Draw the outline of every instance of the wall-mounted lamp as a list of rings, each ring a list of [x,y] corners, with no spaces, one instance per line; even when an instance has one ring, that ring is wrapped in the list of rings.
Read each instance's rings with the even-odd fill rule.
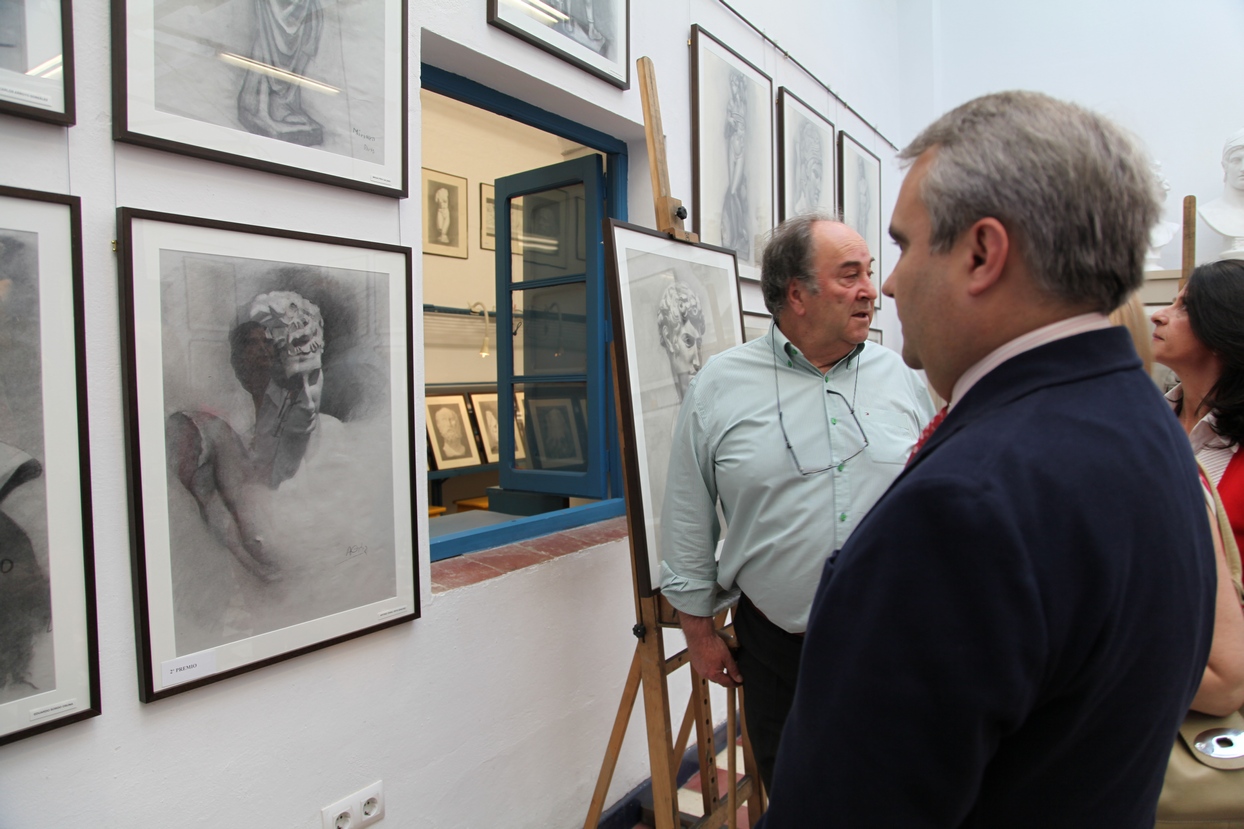
[[[479,311],[484,321],[484,332],[483,343],[480,352],[481,359],[489,357],[488,317],[486,307],[482,302],[476,302],[471,304],[470,309],[472,312]]]

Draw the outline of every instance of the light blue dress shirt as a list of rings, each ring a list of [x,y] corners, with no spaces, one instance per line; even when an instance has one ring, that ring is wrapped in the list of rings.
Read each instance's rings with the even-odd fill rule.
[[[711,616],[740,588],[770,621],[791,632],[803,632],[825,559],[844,544],[848,535],[901,471],[910,452],[934,411],[924,381],[892,351],[872,343],[863,343],[822,375],[774,325],[768,335],[712,357],[691,381],[676,424],[662,514],[661,545],[661,590],[675,608],[695,616]],[[718,500],[728,528],[718,559],[716,552],[721,531],[717,507]],[[784,440],[778,413],[779,393],[783,425],[799,465],[810,475],[801,474]]]

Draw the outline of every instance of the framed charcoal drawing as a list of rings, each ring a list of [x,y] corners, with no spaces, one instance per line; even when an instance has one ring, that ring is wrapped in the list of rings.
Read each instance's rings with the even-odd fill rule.
[[[77,197],[0,187],[0,745],[98,715],[101,711],[93,556],[86,390],[80,203]]]
[[[500,462],[499,439],[500,430],[497,392],[490,393],[473,393],[469,395],[471,400],[483,446],[485,461],[490,464]],[[526,456],[523,446],[523,439],[518,421],[515,425],[515,460],[524,460]]]
[[[772,82],[770,77],[700,27],[692,25],[692,129],[694,212],[694,228],[703,242],[735,251],[741,277],[758,280],[765,236],[773,228],[773,151]]]
[[[839,131],[839,201],[844,222],[855,229],[865,240],[874,258],[873,271],[878,280],[882,272],[882,230],[880,176],[881,168],[879,158],[861,145],[845,132]],[[881,307],[881,294],[879,283],[875,308]]]
[[[424,168],[422,172],[423,216],[423,252],[438,255],[468,259],[467,228],[467,179]]]
[[[71,0],[6,0],[0,4],[0,112],[68,126],[75,123],[75,84]]]
[[[744,340],[749,342],[767,335],[774,318],[767,314],[761,314],[744,310],[743,317]]]
[[[427,396],[425,400],[427,431],[437,470],[479,465],[483,462],[476,444],[464,396],[460,394]]]
[[[835,209],[835,127],[830,121],[783,86],[778,95],[778,199],[780,220],[814,212],[833,214]]]
[[[530,426],[535,435],[536,453],[541,468],[548,469],[585,465],[583,443],[571,398],[538,398],[529,396],[526,400],[530,418]]]
[[[496,250],[495,204],[495,185],[480,182],[480,247],[484,250]]]
[[[488,0],[487,19],[489,23],[622,89],[629,89],[630,70],[629,49],[629,0]]]
[[[127,142],[396,197],[407,196],[407,87],[406,4],[398,0],[221,0],[207,5],[156,0],[112,0],[114,139]]]
[[[410,248],[120,208],[119,231],[136,612],[141,700],[148,702],[419,616],[411,483],[414,471]]]
[[[606,241],[615,344],[626,501],[640,595],[650,596],[659,584],[661,508],[665,495],[665,478],[677,413],[690,380],[708,358],[745,341],[735,254],[724,248],[675,240],[662,233],[613,220]]]

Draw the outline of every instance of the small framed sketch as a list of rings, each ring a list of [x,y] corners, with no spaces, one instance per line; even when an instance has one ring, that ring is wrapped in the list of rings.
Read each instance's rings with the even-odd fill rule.
[[[874,259],[873,272],[877,275],[882,274],[882,232],[880,176],[881,167],[879,158],[861,145],[844,131],[839,131],[839,201],[844,222],[855,229],[865,240]],[[881,308],[881,293],[878,289],[875,307]]]
[[[783,86],[778,96],[778,191],[779,215],[781,220],[813,212],[833,214],[836,196],[835,175],[835,127],[830,121]]]
[[[542,468],[547,469],[569,466],[581,466],[585,463],[583,444],[576,422],[573,404],[571,398],[544,398],[528,397],[526,401],[531,419],[531,427],[535,436],[536,456]]]
[[[474,439],[465,397],[461,394],[428,396],[425,401],[427,430],[437,470],[442,470],[477,465],[483,463]]]
[[[573,217],[568,214],[568,192],[558,189],[529,193],[522,197],[522,222],[511,230],[512,235],[522,238],[524,262],[539,265],[566,268],[568,249],[573,243],[571,223]]]
[[[744,339],[748,342],[761,338],[768,334],[773,321],[771,315],[744,311],[743,318]]]
[[[101,714],[89,465],[80,204],[77,197],[0,187],[0,388],[4,414],[0,418],[0,745]]]
[[[467,230],[467,179],[423,168],[422,175],[423,209],[424,213],[423,252],[433,254],[468,259]]]
[[[496,246],[495,203],[495,189],[493,184],[480,182],[480,247],[484,250],[495,250]]]
[[[322,0],[294,3],[256,3],[251,0],[221,0],[208,6],[147,0],[112,0],[114,139],[396,197],[407,196],[407,91],[406,4],[399,0]]]
[[[411,252],[409,248],[120,208],[119,215],[122,311],[141,700],[149,702],[417,617],[419,602],[412,507],[413,347],[411,341]]]
[[[488,0],[487,18],[489,23],[622,89],[629,89],[629,0],[556,0],[542,1]]]
[[[75,82],[71,0],[5,0],[0,6],[0,112],[68,126],[75,123]]]
[[[498,463],[500,459],[500,430],[497,393],[473,393],[469,395],[479,429],[486,463]],[[516,420],[514,429],[515,433],[515,452],[516,460],[521,460],[526,458],[519,424]]]
[[[659,584],[661,510],[676,418],[690,380],[710,357],[745,341],[735,254],[723,248],[674,240],[665,234],[612,220],[606,236],[609,287],[613,317],[626,504],[630,521],[636,578],[640,594],[648,597]]]
[[[880,329],[870,328],[867,339],[871,342],[873,342],[879,345],[883,344],[883,331]]]
[[[764,240],[773,227],[773,90],[771,78],[698,25],[692,25],[692,137],[694,212],[694,228],[703,242],[735,251],[740,276],[758,280]]]

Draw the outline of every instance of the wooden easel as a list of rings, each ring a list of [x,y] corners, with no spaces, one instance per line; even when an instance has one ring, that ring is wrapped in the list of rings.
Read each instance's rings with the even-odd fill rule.
[[[642,683],[656,829],[674,829],[684,823],[678,810],[676,772],[693,723],[696,731],[704,816],[690,825],[694,829],[735,828],[739,803],[748,802],[748,829],[765,809],[765,797],[744,722],[742,729],[745,777],[736,782],[736,707],[738,699],[735,689],[727,689],[727,790],[724,798],[719,794],[709,683],[693,670],[686,650],[666,658],[662,629],[679,626],[677,612],[657,590],[645,597],[641,590],[632,547],[632,570],[637,622],[632,630],[638,641],[583,829],[597,829],[630,718]],[[686,211],[679,200],[670,196],[668,172],[654,69],[650,59],[642,56],[637,63],[658,229],[677,239],[695,242],[697,237],[683,228]],[[692,673],[692,693],[676,738],[672,731],[667,676],[685,664]],[[733,637],[732,626],[724,627],[726,611],[717,617],[717,625],[727,637]],[[613,357],[615,384],[618,376],[616,353]],[[644,529],[631,526],[631,537]]]

